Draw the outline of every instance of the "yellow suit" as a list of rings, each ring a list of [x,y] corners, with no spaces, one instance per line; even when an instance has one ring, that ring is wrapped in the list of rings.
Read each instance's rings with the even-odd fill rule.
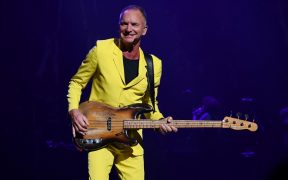
[[[142,50],[140,49],[138,76],[126,85],[125,80],[123,60],[123,56],[122,52],[115,43],[116,39],[108,39],[97,41],[96,45],[91,49],[86,58],[82,63],[77,72],[72,78],[69,85],[68,95],[69,111],[73,109],[78,109],[82,91],[86,86],[92,77],[92,85],[89,100],[94,101],[102,102],[115,107],[121,107],[136,103],[146,103],[152,105],[147,89],[148,83],[146,76],[147,71],[145,58]],[[154,66],[155,96],[157,96],[158,88],[160,81],[162,70],[161,60],[152,54]],[[129,152],[132,156],[143,156],[143,149],[139,144],[130,148],[120,149],[121,153],[125,153]],[[155,102],[155,113],[144,114],[148,118],[157,120],[163,117],[158,108],[157,101]],[[99,152],[109,150],[109,145],[108,147],[95,152]],[[115,146],[110,146],[115,152],[118,150]],[[92,161],[92,159],[89,152],[89,165]],[[138,130],[138,132],[142,137],[142,130]]]

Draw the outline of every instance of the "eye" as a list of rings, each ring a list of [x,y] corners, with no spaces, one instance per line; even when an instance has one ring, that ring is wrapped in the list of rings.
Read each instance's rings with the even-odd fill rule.
[[[127,26],[129,24],[126,22],[122,22],[121,21],[120,26]]]
[[[135,23],[131,23],[132,26],[137,27],[141,24]]]

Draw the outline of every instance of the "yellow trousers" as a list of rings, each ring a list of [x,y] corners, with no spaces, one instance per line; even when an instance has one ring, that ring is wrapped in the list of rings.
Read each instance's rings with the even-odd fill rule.
[[[144,180],[144,162],[143,155],[136,155],[138,156],[132,155],[131,148],[127,148],[119,149],[111,145],[109,145],[106,147],[96,151],[92,151],[88,153],[88,162],[89,180],[109,180],[109,174],[114,163],[116,168],[118,175],[121,180]]]

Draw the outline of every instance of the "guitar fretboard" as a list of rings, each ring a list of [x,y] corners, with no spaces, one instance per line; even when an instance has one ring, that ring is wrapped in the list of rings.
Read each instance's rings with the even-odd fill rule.
[[[178,128],[222,128],[226,126],[223,126],[223,122],[218,120],[212,120],[206,121],[208,120],[173,120],[170,124]],[[133,120],[124,120],[124,128],[126,129],[130,129],[149,128],[158,128],[161,126],[160,125],[168,123],[166,121],[158,120],[143,119],[139,120],[131,119]]]

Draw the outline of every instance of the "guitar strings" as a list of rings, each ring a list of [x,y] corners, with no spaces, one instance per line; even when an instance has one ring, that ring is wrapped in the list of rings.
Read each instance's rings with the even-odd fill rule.
[[[126,121],[126,122],[122,120],[115,120],[111,121],[111,126],[114,127],[126,127],[135,128],[139,127],[143,128],[148,127],[157,127],[163,124],[165,124],[164,122],[150,121],[145,122],[145,120],[143,121],[140,120],[131,124],[129,124],[129,120]],[[198,121],[194,122],[189,121],[188,123],[187,121],[183,122],[180,121],[176,122],[175,121],[171,123],[171,125],[175,125],[179,127],[222,127],[223,123],[222,121],[208,121],[202,122]],[[95,127],[104,126],[106,127],[108,123],[107,120],[94,120],[93,123],[91,120],[89,123],[90,125],[88,126],[92,128]]]

